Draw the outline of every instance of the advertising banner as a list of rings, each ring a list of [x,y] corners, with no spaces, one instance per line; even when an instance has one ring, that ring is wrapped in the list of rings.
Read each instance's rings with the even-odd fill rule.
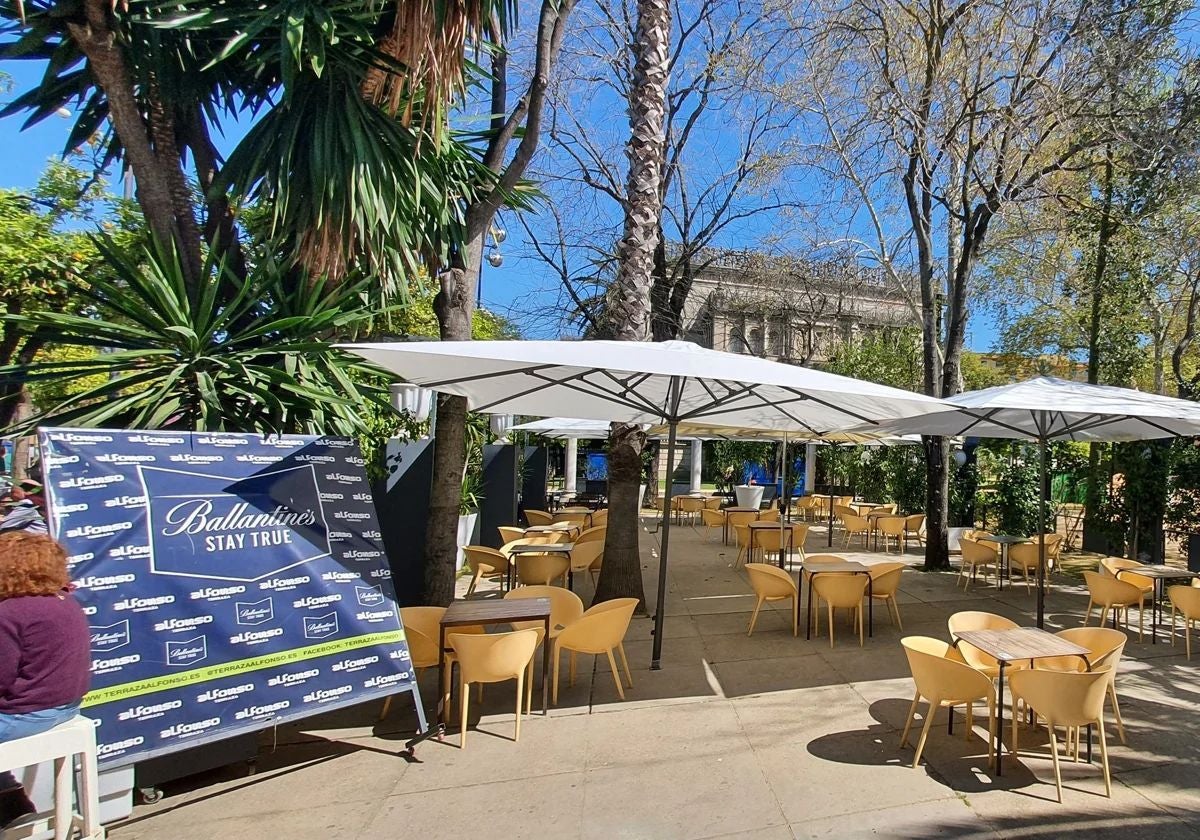
[[[253,434],[157,432],[51,428],[39,432],[52,533],[66,548],[77,596],[91,624],[92,685],[83,713],[97,720],[100,763],[116,766],[405,690],[416,690],[375,512],[357,443],[343,438],[296,436],[262,438]]]

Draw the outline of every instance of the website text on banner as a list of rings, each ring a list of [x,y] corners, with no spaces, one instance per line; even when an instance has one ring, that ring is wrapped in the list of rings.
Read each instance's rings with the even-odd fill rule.
[[[93,688],[84,700],[85,714],[97,720],[101,762],[114,767],[354,703],[416,688],[361,454],[355,442],[340,438],[297,436],[263,438],[246,434],[44,429],[40,438],[53,535],[67,548],[76,593],[91,623]]]

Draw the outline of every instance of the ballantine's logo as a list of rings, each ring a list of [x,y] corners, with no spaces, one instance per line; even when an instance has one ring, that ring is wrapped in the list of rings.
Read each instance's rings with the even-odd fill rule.
[[[236,503],[229,512],[220,516],[212,517],[213,505],[209,499],[191,499],[169,509],[164,517],[168,527],[162,529],[161,534],[167,537],[215,532],[248,531],[280,526],[294,528],[310,526],[318,520],[313,510],[297,511],[278,505],[269,513],[247,513],[251,507],[245,502]]]
[[[278,627],[259,631],[246,631],[230,637],[230,644],[258,644],[283,635],[283,629]]]
[[[151,455],[144,455],[122,454],[115,453],[97,456],[95,460],[102,463],[127,464],[150,463],[156,462],[157,458]]]
[[[130,522],[119,522],[105,525],[89,525],[68,529],[65,535],[69,538],[83,538],[92,539],[104,537],[132,529],[134,525]]]
[[[257,625],[273,619],[273,600],[268,597],[255,602],[236,602],[236,623],[243,625]]]
[[[246,592],[246,586],[237,585],[239,586],[218,587],[207,587],[190,592],[190,600],[225,600],[232,596],[242,594]]]
[[[291,704],[289,700],[283,700],[267,705],[246,707],[236,712],[234,716],[236,720],[242,720],[256,718],[273,716],[277,712],[285,710],[289,708]]]
[[[219,689],[211,689],[195,696],[197,703],[222,703],[245,694],[254,690],[254,683],[243,683],[240,685],[231,685],[227,688]]]
[[[364,587],[360,585],[355,587],[357,601],[360,606],[367,607],[378,606],[384,602],[384,598],[380,586]]]
[[[81,444],[108,443],[113,441],[113,437],[105,435],[88,434],[68,432],[51,432],[48,437],[51,441]]]
[[[59,483],[60,489],[77,489],[84,490],[97,489],[112,484],[125,481],[125,476],[118,474],[92,477],[78,477],[66,479]],[[74,460],[78,460],[77,456],[72,456]],[[50,463],[56,463],[52,459]]]
[[[349,475],[341,473],[330,473],[325,475],[325,479],[329,481],[337,481],[341,483],[361,483],[363,480],[361,476]]]
[[[117,718],[120,721],[136,720],[138,721],[156,718],[161,716],[167,712],[182,708],[183,700],[174,700],[150,705],[136,705],[118,713]]]
[[[120,584],[131,583],[136,580],[136,576],[131,573],[115,575],[103,576],[89,575],[74,581],[75,586],[82,589],[101,590],[114,588]]]
[[[98,756],[103,756],[122,753],[129,749],[142,745],[145,741],[144,736],[138,736],[111,743],[101,743],[97,745],[97,752]]]
[[[224,457],[220,455],[198,455],[187,453],[177,453],[168,457],[170,461],[178,463],[184,463],[194,465],[203,465],[222,462],[224,461]]]
[[[337,613],[331,612],[323,616],[303,616],[304,634],[306,638],[317,639],[328,637],[338,632]]]
[[[99,653],[106,653],[126,645],[130,641],[129,620],[124,620],[108,625],[89,627],[91,637],[90,650]]]
[[[109,550],[108,554],[110,558],[122,559],[127,558],[148,556],[152,553],[149,545],[122,545]]]
[[[361,579],[361,575],[353,572],[331,571],[323,573],[321,577],[323,581],[332,582],[345,583],[355,581]]]
[[[229,687],[217,688],[211,688],[196,696],[197,703],[214,702],[223,702],[253,691],[255,687],[255,683],[247,683]]]
[[[215,717],[202,721],[176,724],[166,729],[160,731],[160,737],[165,738],[184,737],[200,733],[207,730],[220,725],[221,721],[220,717]]]
[[[309,679],[319,676],[320,672],[317,668],[298,672],[282,673],[268,679],[268,687],[289,686],[297,684],[302,684]]]
[[[298,586],[307,584],[311,582],[310,577],[306,575],[288,578],[275,578],[259,583],[259,589],[264,590],[281,591],[295,588]]]
[[[339,594],[331,594],[320,596],[307,596],[293,601],[293,608],[297,609],[321,607],[326,606],[332,603],[340,602],[343,597]]]
[[[215,620],[212,615],[204,615],[188,618],[172,618],[155,624],[153,630],[160,632],[175,632],[191,630],[199,626],[211,623]]]
[[[243,463],[249,463],[259,465],[266,465],[279,463],[285,456],[262,455],[250,454],[240,454],[235,457],[235,461]]]
[[[103,505],[107,508],[113,508],[120,507],[125,508],[143,506],[146,501],[146,496],[142,495],[138,496],[128,495],[123,495],[115,498],[105,500]]]
[[[143,434],[131,436],[128,440],[133,443],[138,443],[155,446],[181,445],[186,443],[186,439],[182,437],[173,437],[157,435]]]
[[[370,577],[378,579],[389,579],[392,577],[392,573],[390,569],[374,569],[369,574]]]
[[[202,661],[207,657],[206,638],[203,634],[192,639],[175,642],[176,641],[165,641],[167,666],[179,666],[188,665]]]
[[[174,603],[176,598],[172,595],[164,595],[147,598],[129,597],[115,603],[112,608],[116,611],[133,611],[137,612],[151,610],[155,610],[161,606]]]
[[[302,701],[306,703],[319,702],[324,702],[338,698],[353,691],[353,685],[345,685],[336,688],[326,689],[321,689],[305,694]]]

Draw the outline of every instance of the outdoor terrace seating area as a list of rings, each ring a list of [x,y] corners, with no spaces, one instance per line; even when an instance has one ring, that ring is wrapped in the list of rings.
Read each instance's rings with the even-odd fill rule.
[[[899,556],[853,547],[832,553],[871,572],[901,562],[892,604],[878,611],[861,647],[847,609],[833,611],[834,645],[828,637],[828,608],[820,607],[821,631],[806,639],[807,604],[790,598],[760,599],[749,567],[698,520],[673,529],[661,670],[649,671],[652,621],[633,615],[622,643],[634,685],[622,684],[607,656],[579,654],[574,685],[560,678],[558,697],[543,718],[537,697],[514,742],[514,694],[505,687],[469,688],[469,749],[460,751],[457,721],[442,741],[422,744],[412,764],[395,755],[416,724],[409,710],[397,707],[381,721],[379,704],[368,704],[266,732],[256,775],[247,777],[236,767],[177,783],[161,805],[140,807],[131,821],[110,831],[117,838],[238,836],[246,831],[294,838],[344,836],[592,837],[769,838],[842,836],[1041,836],[1068,826],[1098,837],[1177,837],[1194,835],[1200,811],[1193,780],[1200,755],[1200,696],[1194,691],[1200,664],[1186,659],[1182,633],[1159,627],[1157,645],[1128,633],[1112,684],[1119,700],[1124,738],[1116,727],[1110,699],[1104,706],[1112,797],[1106,797],[1098,731],[1093,727],[1093,764],[1087,759],[1087,725],[1058,729],[1063,802],[1058,802],[1047,728],[1021,726],[1014,755],[1010,682],[1043,719],[1060,713],[1045,707],[1037,688],[1005,680],[1002,776],[990,765],[986,690],[968,724],[965,703],[955,703],[952,735],[944,706],[925,727],[926,696],[913,710],[916,686],[901,638],[922,637],[953,645],[948,621],[957,613],[989,613],[1022,628],[1034,625],[1033,600],[1023,586],[959,585],[956,570],[925,574],[915,545]],[[1090,597],[1084,581],[1055,567],[1046,595],[1046,631],[1081,628]],[[647,601],[654,604],[658,540],[642,533],[643,566]],[[812,522],[803,545],[809,571],[828,550],[824,524]],[[501,576],[477,580],[469,604],[501,600]],[[438,697],[436,667],[419,676],[427,710]],[[813,582],[801,580],[798,554],[789,572],[805,603]],[[575,575],[574,591],[586,605],[593,591],[589,575]],[[927,730],[919,763],[913,764],[921,729]],[[464,598],[473,576],[460,578],[459,596]],[[642,525],[652,532],[658,524],[647,510]],[[534,656],[534,680],[541,678],[542,656]],[[965,668],[981,663],[964,650]],[[911,723],[909,745],[901,746],[903,730]],[[867,574],[874,587],[885,575]]]

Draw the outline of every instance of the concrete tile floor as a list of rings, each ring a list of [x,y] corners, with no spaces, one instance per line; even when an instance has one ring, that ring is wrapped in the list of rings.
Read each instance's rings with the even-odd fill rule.
[[[1118,683],[1129,744],[1122,745],[1109,724],[1114,797],[1106,800],[1098,764],[1063,762],[1064,803],[1056,803],[1045,733],[1023,732],[1020,759],[1006,756],[1004,777],[996,779],[987,768],[986,721],[981,715],[969,733],[960,714],[951,737],[939,712],[921,768],[911,769],[912,751],[898,746],[913,688],[898,638],[911,633],[946,637],[946,618],[958,609],[985,609],[1032,625],[1033,598],[1022,585],[999,592],[981,584],[956,589],[953,574],[905,573],[899,598],[904,632],[891,625],[885,608],[876,609],[874,636],[861,648],[843,618],[832,650],[825,632],[809,641],[790,635],[790,603],[767,605],[752,638],[745,635],[753,600],[744,571],[730,567],[736,552],[686,526],[673,530],[662,669],[650,672],[652,622],[635,618],[625,642],[635,685],[619,700],[606,658],[580,657],[577,683],[568,688],[564,674],[557,708],[524,720],[520,742],[512,743],[511,687],[487,686],[482,708],[475,702],[467,751],[458,750],[458,731],[419,747],[413,764],[396,755],[416,723],[411,712],[398,708],[380,723],[378,704],[361,705],[265,733],[255,775],[238,765],[164,786],[168,796],[109,829],[114,840],[265,837],[308,838],[460,837],[486,838],[618,838],[1047,837],[1086,832],[1091,838],[1200,837],[1200,657],[1187,664],[1179,647],[1130,638]],[[1077,626],[1087,601],[1077,579],[1056,577],[1047,600],[1048,628]],[[658,538],[646,533],[642,541],[647,597],[653,604]],[[824,530],[814,525],[805,548],[810,554],[826,551]],[[840,555],[880,563],[884,554],[852,550]],[[426,672],[420,682],[426,699],[434,696],[436,675]],[[919,548],[903,559],[919,567]],[[576,582],[586,601],[590,582]]]

